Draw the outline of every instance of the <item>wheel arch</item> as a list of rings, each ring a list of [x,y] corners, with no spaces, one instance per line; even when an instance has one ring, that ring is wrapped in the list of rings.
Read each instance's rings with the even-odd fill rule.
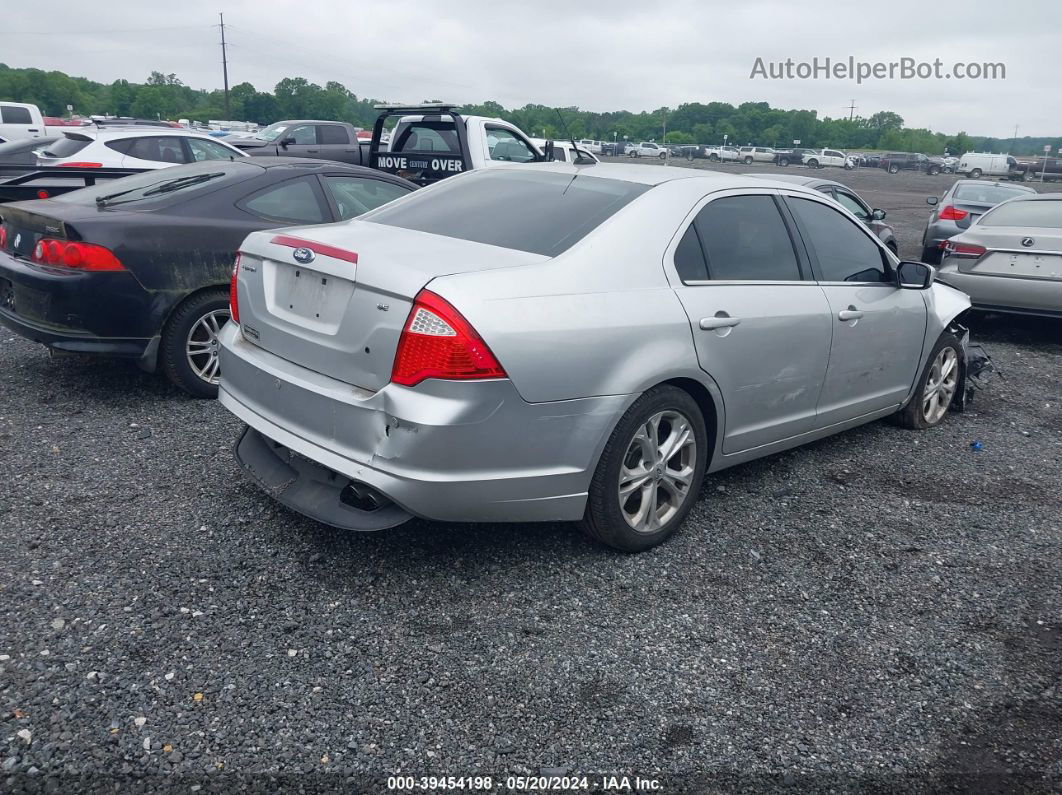
[[[215,290],[227,290],[229,285],[218,283],[199,287],[188,292],[160,291],[157,297],[157,306],[155,314],[159,321],[157,326],[156,337],[160,342],[172,318],[182,305],[207,292]],[[146,357],[141,366],[153,372],[157,369],[160,345],[156,343],[150,357]]]

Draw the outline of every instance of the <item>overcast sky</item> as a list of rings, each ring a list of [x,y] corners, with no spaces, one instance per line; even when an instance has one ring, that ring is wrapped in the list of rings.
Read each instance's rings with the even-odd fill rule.
[[[815,109],[822,116],[847,116],[850,100],[863,117],[883,109],[898,112],[909,126],[1009,138],[1019,124],[1019,135],[1062,135],[1062,93],[1057,90],[1062,34],[1056,4],[1041,0],[939,2],[897,0],[856,4],[834,0],[759,0],[719,3],[672,0],[662,4],[621,0],[492,0],[387,0],[232,0],[161,2],[146,0],[51,0],[43,5],[7,0],[3,3],[0,60],[10,66],[54,69],[108,83],[119,77],[142,83],[152,69],[175,74],[194,88],[222,86],[217,13],[226,12],[230,85],[246,81],[268,91],[284,76],[301,76],[320,84],[337,79],[359,96],[408,101],[430,99],[475,102],[493,98],[509,108],[531,102],[596,110],[644,110],[691,101],[766,101],[775,107]],[[943,60],[945,72],[956,62],[1002,62],[1007,74],[1003,80],[873,80],[862,83],[834,79],[750,80],[755,59],[809,61],[815,56],[847,61]]]

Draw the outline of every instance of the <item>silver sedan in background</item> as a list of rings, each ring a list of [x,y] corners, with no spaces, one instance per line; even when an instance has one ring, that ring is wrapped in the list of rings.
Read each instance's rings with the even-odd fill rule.
[[[935,282],[930,266],[898,260],[858,219],[816,190],[757,178],[659,166],[538,164],[490,169],[450,178],[348,223],[254,233],[244,242],[233,280],[232,320],[223,331],[221,402],[247,425],[235,451],[244,471],[279,502],[321,521],[349,529],[380,530],[416,516],[445,521],[578,521],[593,538],[619,549],[636,552],[662,542],[684,521],[708,473],[796,446],[890,415],[912,429],[939,424],[963,387],[966,335],[955,319],[970,306],[966,295]]]
[[[967,231],[947,241],[939,274],[940,279],[970,295],[974,307],[986,310],[1062,318],[1062,193],[1025,196],[1005,202],[986,213]]]
[[[923,233],[922,246],[922,261],[937,265],[942,259],[943,242],[969,228],[985,212],[1002,202],[1021,196],[1035,195],[1036,191],[1029,187],[996,181],[963,179],[956,182],[941,197],[929,196],[926,201],[933,208]]]

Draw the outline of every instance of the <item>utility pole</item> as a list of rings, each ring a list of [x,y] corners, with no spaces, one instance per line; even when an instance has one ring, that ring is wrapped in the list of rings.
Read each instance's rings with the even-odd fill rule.
[[[1018,134],[1019,126],[1020,125],[1016,124],[1014,130],[1014,134],[1012,146],[1012,151],[1016,149],[1017,138]]]
[[[854,103],[854,98],[849,101],[851,102],[850,106],[847,106],[850,112],[849,118],[850,122],[854,120],[854,112],[857,108]]]
[[[225,26],[223,14],[219,11],[221,38],[224,89],[224,107],[226,120],[230,120],[231,115],[230,111],[229,88],[227,70],[227,57],[225,37]]]

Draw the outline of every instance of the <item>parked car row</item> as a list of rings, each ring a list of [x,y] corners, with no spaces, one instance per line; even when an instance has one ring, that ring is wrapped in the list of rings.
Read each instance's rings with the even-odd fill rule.
[[[841,184],[613,165],[512,160],[422,188],[382,170],[306,158],[236,157],[151,171],[60,197],[0,206],[0,322],[57,350],[125,356],[162,371],[192,394],[212,394],[246,424],[236,454],[247,475],[290,508],[339,527],[364,531],[393,526],[414,516],[454,521],[578,520],[592,537],[622,550],[645,550],[676,532],[695,501],[704,475],[893,413],[911,429],[935,426],[964,394],[967,335],[957,321],[970,304],[964,294],[937,283],[928,265],[900,261],[875,223],[884,219]],[[498,134],[493,149],[512,143]]]

